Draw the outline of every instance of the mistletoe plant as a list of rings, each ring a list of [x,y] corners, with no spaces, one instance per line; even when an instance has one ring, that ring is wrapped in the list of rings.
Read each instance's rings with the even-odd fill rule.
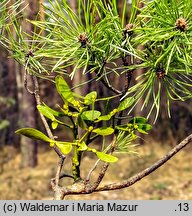
[[[15,132],[31,138],[48,142],[54,149],[60,158],[55,179],[51,181],[52,187],[55,192],[55,199],[62,199],[69,194],[80,194],[91,193],[96,191],[113,190],[130,186],[152,172],[163,164],[191,141],[191,135],[152,166],[121,183],[114,183],[107,185],[99,186],[105,174],[110,163],[117,162],[118,158],[116,152],[124,152],[133,153],[133,141],[137,138],[136,131],[145,134],[151,129],[151,125],[147,123],[147,119],[143,117],[133,117],[127,116],[138,102],[143,99],[142,108],[150,106],[148,118],[156,109],[155,122],[159,114],[162,93],[166,93],[168,112],[170,108],[170,100],[183,100],[191,97],[191,26],[192,18],[190,9],[192,3],[186,0],[157,0],[146,2],[143,8],[138,8],[136,0],[132,0],[131,15],[126,23],[127,7],[127,1],[124,1],[123,11],[120,17],[116,0],[104,1],[99,0],[77,1],[77,10],[73,11],[66,0],[49,0],[44,6],[46,20],[26,20],[29,24],[34,26],[34,34],[25,33],[20,24],[21,15],[15,18],[4,30],[10,37],[2,39],[4,46],[12,52],[12,56],[25,67],[24,83],[27,90],[27,76],[32,76],[35,91],[28,91],[35,96],[39,113],[48,135],[34,128],[22,128]],[[54,83],[63,103],[52,107],[44,103],[39,94],[38,78],[46,78]],[[76,94],[72,89],[95,82],[103,83],[103,88],[107,88],[109,92],[108,98],[101,98],[96,90],[84,95]],[[81,175],[81,162],[84,157],[83,152],[92,152],[98,159],[86,178]],[[53,131],[58,127],[64,127],[71,131],[71,141],[56,139]],[[72,88],[68,82],[69,78],[74,79],[79,73],[92,78],[84,83],[80,83]],[[72,153],[72,167],[71,174],[61,174],[66,156]],[[92,182],[91,176],[99,161],[103,162],[103,166],[96,180]],[[73,185],[65,186],[59,186],[59,180],[65,177],[69,177],[74,179]],[[111,76],[116,79],[126,78],[124,84],[118,89],[113,84]],[[94,148],[92,142],[100,136],[103,140],[102,144]],[[139,68],[144,69],[140,75],[136,77],[137,83],[132,82],[135,72]],[[13,37],[10,28],[13,24],[17,37]],[[104,104],[105,110],[98,109],[98,104]],[[111,144],[105,137],[112,136]],[[52,79],[51,73],[58,74]],[[117,104],[115,108],[112,103]],[[142,49],[137,48],[142,45]]]
[[[129,146],[130,142],[124,142],[124,139],[130,139],[130,141],[136,139],[135,131],[145,133],[152,127],[148,124],[146,124],[146,119],[141,117],[130,119],[128,123],[124,125],[117,125],[113,122],[116,115],[129,107],[133,102],[132,98],[127,98],[119,104],[119,106],[108,113],[109,114],[102,115],[100,111],[95,110],[95,104],[97,101],[97,92],[95,91],[88,93],[85,97],[81,96],[81,99],[77,100],[74,96],[68,85],[62,76],[56,76],[55,81],[56,87],[58,92],[62,98],[64,103],[62,106],[57,105],[58,107],[58,111],[52,109],[45,104],[38,105],[37,108],[41,114],[52,121],[51,125],[54,130],[59,125],[66,127],[70,129],[74,139],[70,142],[59,141],[51,139],[41,132],[35,129],[29,128],[25,128],[17,130],[16,133],[21,134],[36,139],[42,140],[49,143],[51,147],[57,146],[63,154],[68,155],[73,149],[73,176],[74,180],[80,180],[80,168],[81,156],[84,151],[94,152],[98,158],[106,162],[116,162],[118,158],[106,152],[110,151],[115,152],[120,152],[127,146],[126,151],[129,151]],[[93,142],[93,140],[100,136],[104,137],[113,134],[114,134],[115,138],[111,144],[106,146],[105,142],[101,147],[102,152],[88,146]],[[78,131],[80,127],[84,132],[83,137],[79,137]],[[98,127],[98,123],[102,122],[104,124],[108,123],[109,126],[102,127]],[[69,124],[66,118],[65,117],[69,118]]]

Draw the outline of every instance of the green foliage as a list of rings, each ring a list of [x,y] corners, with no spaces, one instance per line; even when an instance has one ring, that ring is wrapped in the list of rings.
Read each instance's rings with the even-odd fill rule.
[[[162,0],[145,1],[145,5],[142,9],[137,8],[137,1],[132,1],[130,20],[125,24],[125,17],[127,12],[127,4],[125,0],[123,8],[122,15],[120,17],[117,7],[117,1],[112,0],[107,3],[100,0],[78,1],[77,12],[73,11],[66,0],[49,1],[45,6],[46,20],[41,21],[29,20],[27,21],[33,24],[35,29],[39,28],[39,34],[35,33],[31,36],[24,34],[18,19],[13,18],[13,22],[5,28],[10,39],[4,38],[3,42],[6,47],[13,52],[13,57],[18,61],[24,65],[28,73],[42,77],[51,72],[56,72],[64,74],[73,79],[79,69],[82,74],[92,74],[94,80],[89,80],[83,84],[93,81],[101,81],[110,87],[113,86],[109,78],[112,73],[118,79],[122,74],[133,73],[138,67],[145,71],[136,78],[138,83],[123,91],[119,91],[122,96],[123,104],[130,101],[123,101],[127,97],[132,97],[132,109],[141,101],[143,101],[141,108],[149,111],[147,117],[154,116],[154,121],[157,120],[161,106],[161,101],[164,94],[167,98],[167,109],[170,117],[170,106],[172,100],[179,100],[184,101],[192,96],[191,56],[192,50],[191,38],[192,36],[191,31],[192,17],[190,9],[192,5],[191,1],[183,0],[174,0],[170,1]],[[58,92],[66,101],[74,106],[75,101],[67,83],[57,76],[56,84]],[[96,93],[92,93],[85,98],[84,104],[90,105],[93,102],[91,98]],[[13,25],[17,35],[17,39],[13,38],[12,33],[9,26]],[[122,58],[122,64],[118,65],[116,60]],[[68,70],[72,65],[73,69],[70,73]],[[110,116],[106,116],[102,118],[110,118]],[[142,45],[142,49],[137,48]],[[29,39],[31,43],[27,43]],[[127,58],[130,59],[128,63]],[[81,108],[76,106],[77,109]]]
[[[84,104],[86,105],[90,105],[95,102],[95,101],[97,97],[97,92],[95,91],[93,91],[89,93],[85,96],[84,100]]]
[[[72,150],[72,144],[70,143],[58,142],[54,143],[56,144],[59,149],[60,149],[63,154],[69,154]]]
[[[172,100],[184,100],[192,97],[192,78],[191,74],[192,68],[192,36],[191,31],[192,27],[191,1],[183,0],[160,0],[146,1],[145,7],[138,9],[136,0],[132,0],[132,6],[129,22],[124,22],[128,8],[125,0],[121,17],[119,13],[116,0],[103,1],[99,0],[78,1],[77,11],[73,11],[67,0],[48,0],[48,4],[44,4],[46,20],[28,20],[27,22],[33,25],[34,29],[38,29],[38,33],[36,32],[30,36],[22,30],[20,20],[15,16],[5,28],[8,38],[3,39],[3,45],[12,52],[12,56],[23,65],[28,73],[43,78],[52,79],[47,74],[60,74],[50,81],[55,83],[56,89],[63,101],[55,110],[43,103],[37,106],[38,111],[47,119],[53,130],[59,127],[67,127],[73,136],[71,141],[66,142],[53,140],[35,129],[27,128],[21,129],[15,132],[35,139],[39,139],[49,143],[52,148],[55,144],[65,155],[73,152],[73,163],[74,179],[78,178],[77,173],[82,153],[86,151],[94,153],[99,159],[108,162],[114,162],[118,159],[111,154],[111,150],[115,152],[124,152],[133,153],[135,145],[131,143],[137,139],[137,131],[145,135],[152,128],[145,117],[127,117],[138,103],[142,101],[141,109],[146,109],[148,113],[147,118],[153,116],[156,122],[160,111],[162,96],[166,96],[168,113],[170,117],[170,105]],[[107,98],[100,98],[96,90],[90,92],[84,96],[74,93],[73,88],[99,81],[111,92]],[[74,78],[77,74],[90,75],[92,78],[84,83],[80,83],[72,88],[67,80]],[[103,138],[103,145],[97,149],[90,147],[92,143],[97,137]],[[123,76],[127,77],[119,90],[113,84],[113,79],[118,79]],[[106,143],[105,136],[115,136],[114,146]],[[10,26],[14,27],[17,36],[13,38]],[[97,108],[101,104],[107,107],[104,111]],[[137,76],[136,69],[142,69],[141,74]],[[136,76],[136,84],[132,82],[132,75]],[[116,100],[115,107],[110,106]],[[121,120],[126,118],[126,123]],[[81,128],[82,134],[78,133]]]
[[[127,98],[123,101],[122,101],[118,107],[105,116],[101,116],[101,112],[94,109],[95,104],[97,95],[95,91],[91,92],[84,97],[76,94],[76,98],[68,85],[64,79],[60,76],[56,76],[55,81],[56,86],[59,94],[63,100],[63,108],[59,107],[60,111],[54,110],[46,105],[38,105],[37,108],[39,112],[52,122],[51,124],[53,129],[57,128],[60,125],[70,128],[72,134],[74,138],[71,142],[64,142],[51,139],[41,132],[35,129],[31,128],[26,128],[20,129],[16,131],[17,134],[21,134],[30,138],[44,141],[50,143],[50,147],[51,146],[57,145],[60,150],[65,154],[69,154],[72,150],[72,146],[77,147],[77,151],[89,151],[95,153],[98,158],[106,162],[113,162],[117,161],[117,158],[104,152],[101,152],[88,146],[95,137],[102,136],[102,137],[114,134],[120,130],[126,130],[128,133],[128,137],[131,133],[132,140],[137,138],[133,131],[137,130],[144,133],[151,128],[147,123],[146,125],[146,119],[142,117],[135,118],[130,120],[130,121],[126,126],[122,125],[115,125],[113,120],[111,119],[117,115],[122,111],[130,107],[132,103],[132,98]],[[82,128],[85,132],[83,136],[80,139],[77,135],[78,128]],[[107,121],[110,126],[106,127],[100,127],[96,124],[103,121],[105,122]],[[67,123],[65,118],[61,117],[68,117],[70,123]],[[110,149],[110,144],[105,148]],[[118,142],[122,146],[124,144],[118,141]],[[57,119],[59,116],[59,120]]]
[[[129,154],[133,155],[131,154],[137,154],[136,150],[135,150],[137,145],[132,143],[134,142],[133,141],[138,137],[136,136],[132,136],[134,135],[126,131],[120,130],[117,137],[115,145],[116,147],[116,152]]]
[[[119,105],[117,109],[119,112],[124,110],[130,107],[134,102],[134,98],[132,97],[128,97],[130,98],[125,98]]]
[[[97,119],[98,119],[101,114],[101,112],[96,110],[90,110],[82,112],[81,117],[83,120],[88,121],[92,121],[92,122]]]
[[[140,100],[144,101],[141,108],[149,109],[148,117],[156,110],[155,122],[157,119],[161,106],[161,101],[162,95],[166,95],[167,101],[168,115],[169,113],[171,100],[179,100],[183,101],[186,99],[191,98],[192,86],[192,78],[191,74],[192,68],[191,60],[192,46],[191,42],[192,38],[192,13],[190,9],[192,6],[192,2],[185,0],[173,0],[169,1],[165,0],[154,0],[146,3],[145,7],[140,10],[140,13],[135,20],[134,29],[135,37],[130,36],[127,40],[127,46],[129,46],[131,42],[132,47],[137,47],[139,44],[143,46],[139,54],[141,60],[140,63],[133,65],[129,68],[143,68],[146,72],[140,75],[137,79],[137,84],[130,88],[126,95],[133,95],[137,104]],[[151,101],[153,102],[150,108]]]
[[[19,7],[21,5],[22,1],[18,1],[15,3],[14,4],[12,3],[10,7],[9,3],[10,5],[10,0],[1,0],[0,5],[0,28],[1,30],[3,26],[6,22],[7,20],[8,22],[8,19],[16,15],[17,15],[17,11],[16,11]]]
[[[106,162],[115,162],[119,159],[117,157],[107,154],[103,152],[98,151],[95,149],[88,147],[85,142],[81,142],[77,140],[74,142],[66,142],[58,141],[51,139],[41,132],[33,128],[23,128],[16,131],[16,134],[20,134],[32,139],[44,141],[50,143],[51,148],[52,147],[55,145],[60,149],[63,154],[68,154],[72,151],[72,147],[75,146],[79,147],[78,148],[78,151],[87,151],[92,152],[96,154],[98,158]]]
[[[51,111],[50,113],[50,110],[47,106],[39,105],[38,104],[37,108],[41,114],[42,114],[46,117],[54,122],[56,120],[54,115]]]

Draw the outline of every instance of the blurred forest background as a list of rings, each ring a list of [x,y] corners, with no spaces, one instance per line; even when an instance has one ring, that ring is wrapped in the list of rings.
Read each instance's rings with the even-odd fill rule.
[[[49,152],[49,146],[42,145],[23,136],[19,136],[14,133],[16,129],[23,127],[43,128],[39,119],[35,106],[35,102],[33,96],[28,93],[23,86],[23,68],[16,62],[12,59],[4,48],[0,46],[0,144],[0,199],[47,199],[51,197],[50,193],[49,182],[50,178],[54,176],[57,157],[54,152]],[[117,167],[113,167],[105,181],[119,180],[130,176],[153,162],[165,153],[170,148],[191,133],[192,125],[192,101],[178,102],[173,102],[171,110],[172,118],[169,119],[162,104],[160,116],[149,135],[140,140],[141,144],[140,150],[141,156],[135,158],[131,157],[128,161],[123,155],[120,159],[121,163],[121,169],[118,176],[113,175]],[[154,174],[147,178],[145,185],[145,190],[142,186],[143,183],[138,183],[134,191],[134,186],[128,191],[124,189],[123,192],[106,192],[95,195],[82,197],[80,198],[95,199],[168,199],[185,199],[192,198],[192,190],[189,192],[188,188],[191,183],[191,166],[189,162],[190,156],[186,150],[182,154],[171,162],[169,162],[170,172],[167,165],[160,169],[160,173],[155,176]],[[38,16],[38,19],[46,19],[41,3],[46,3],[46,0],[25,0],[25,3],[30,5],[23,11],[25,17],[32,20]],[[44,101],[51,106],[59,101],[58,96],[54,88],[50,82],[45,80],[40,80],[40,86],[41,90],[40,94]],[[107,89],[102,86],[93,86],[90,82],[89,86],[81,90],[86,93],[93,89],[97,89],[99,94],[103,96],[107,96]],[[180,172],[182,168],[176,169],[182,164],[186,173],[187,178],[182,185],[177,176],[184,178]],[[79,74],[72,82],[71,85],[83,82],[91,77],[83,77]],[[139,105],[135,108],[133,116],[145,116],[145,110],[141,111]],[[77,7],[76,0],[70,0],[69,3],[75,11]],[[114,80],[116,86],[120,88],[123,77]],[[118,0],[118,6],[120,14],[123,7],[123,0]],[[33,31],[32,26],[28,25],[24,27],[29,34]],[[162,174],[164,177],[166,172],[167,177],[161,181]],[[131,1],[127,1],[127,6],[130,7]],[[9,5],[13,4],[14,0],[10,0]],[[177,190],[173,185],[178,185]],[[57,133],[64,133],[58,130]],[[126,18],[128,21],[129,13]],[[92,158],[86,159],[92,161]],[[141,74],[141,71],[136,72]]]

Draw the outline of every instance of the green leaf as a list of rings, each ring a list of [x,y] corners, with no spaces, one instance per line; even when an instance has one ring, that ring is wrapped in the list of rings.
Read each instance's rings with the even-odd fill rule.
[[[41,140],[47,142],[55,142],[55,141],[51,139],[41,132],[40,131],[33,128],[23,128],[21,129],[20,129],[15,132],[16,134],[20,134],[32,139],[37,140]]]
[[[137,131],[143,134],[149,134],[147,132],[139,128],[138,127]]]
[[[100,121],[106,121],[110,120],[113,115],[109,114],[108,115],[104,115],[99,117],[97,121],[97,122]]]
[[[40,113],[49,119],[51,119],[53,122],[55,119],[55,117],[54,116],[46,106],[41,105],[37,105],[37,109],[38,109]]]
[[[81,151],[85,151],[89,148],[88,147],[85,142],[81,142],[79,145],[79,146],[78,150]]]
[[[127,97],[129,98],[125,98],[119,105],[118,108],[117,108],[119,112],[124,110],[130,107],[134,102],[135,101],[133,97]]]
[[[58,122],[54,121],[53,121],[51,125],[52,127],[52,129],[56,129],[58,126]]]
[[[65,143],[59,142],[55,142],[55,143],[59,149],[60,149],[63,154],[69,154],[71,152],[72,148],[72,143]]]
[[[135,117],[133,118],[128,122],[134,124],[136,123],[137,124],[145,124],[147,121],[147,119],[143,117]]]
[[[106,136],[114,133],[114,129],[110,127],[103,127],[95,129],[94,128],[93,132],[103,136]]]
[[[138,128],[143,130],[146,131],[153,129],[151,128],[153,127],[149,124],[138,124]]]
[[[97,119],[98,119],[101,114],[102,113],[96,110],[88,110],[90,111],[85,111],[81,114],[81,118],[84,120],[93,121]]]
[[[91,104],[96,100],[97,96],[97,92],[95,91],[93,91],[89,93],[85,96],[84,100],[84,104],[86,105],[90,105]]]
[[[68,102],[72,104],[73,104],[77,101],[74,98],[73,93],[69,87],[67,83],[64,79],[63,77],[58,75],[58,77],[57,75],[55,79],[56,85],[56,87],[58,92],[61,96],[64,101],[64,102]]]
[[[97,150],[96,154],[98,158],[106,162],[112,163],[117,161],[118,159],[118,158],[112,155],[107,154],[102,152],[98,152]]]
[[[62,112],[56,111],[51,108],[44,103],[43,104],[47,109],[47,110],[55,116],[57,117],[61,116],[65,116],[64,115]]]

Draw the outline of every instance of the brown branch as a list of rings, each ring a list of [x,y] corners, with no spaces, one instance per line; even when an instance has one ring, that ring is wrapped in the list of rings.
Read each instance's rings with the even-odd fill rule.
[[[39,93],[39,85],[37,79],[37,77],[33,75],[32,76],[34,87],[34,94],[36,101],[37,105],[41,105],[41,101]],[[55,139],[53,133],[52,133],[45,117],[40,113],[40,117],[42,121],[46,131],[49,137],[50,138],[54,140]]]
[[[59,182],[61,171],[63,167],[64,161],[66,157],[65,156],[55,144],[54,147],[53,147],[55,151],[60,158],[59,162],[58,163],[57,170],[55,178],[55,182],[56,188],[59,184]],[[34,93],[37,105],[40,105],[41,103],[39,92],[39,85],[37,79],[37,77],[33,75],[32,76],[33,82],[35,90],[34,89]],[[53,133],[52,133],[48,124],[47,121],[44,116],[40,113],[40,116],[42,121],[44,125],[46,130],[49,137],[50,138],[54,140],[55,139]]]
[[[89,172],[86,178],[86,182],[89,182],[92,174],[97,167],[97,166],[100,161],[100,159],[98,159],[95,163],[94,165]]]
[[[32,95],[36,94],[35,93],[35,90],[31,90],[28,86],[28,71],[26,70],[24,70],[24,86],[27,91],[28,92]]]
[[[90,183],[86,181],[80,179],[80,180],[73,182],[75,183],[71,185],[66,187],[62,187],[56,186],[55,182],[53,181],[51,182],[53,190],[56,191],[60,191],[60,194],[58,194],[58,199],[65,199],[63,198],[67,195],[73,195],[86,194],[90,194],[94,192],[101,182],[109,166],[109,163],[104,163],[104,164],[100,173],[97,179],[94,183]]]
[[[56,187],[57,186],[59,185],[60,176],[61,172],[64,162],[64,158],[62,157],[60,157],[60,159],[58,163],[56,175],[55,180]]]
[[[54,198],[57,199],[58,199],[59,192],[58,194],[59,183],[61,171],[63,167],[64,161],[66,157],[65,156],[60,150],[57,146],[58,145],[54,145],[53,147],[55,151],[59,157],[60,159],[58,163],[56,174],[55,178],[51,180],[51,184],[54,191],[55,191]],[[30,94],[34,95],[37,105],[40,105],[41,103],[41,101],[39,93],[39,86],[38,81],[36,76],[32,75],[31,75],[33,83],[34,89],[33,91],[29,90],[27,82],[27,70],[24,75],[24,85],[26,89]],[[50,139],[54,140],[55,138],[49,126],[45,117],[40,112],[40,117],[48,135]]]
[[[31,94],[34,95],[36,102],[37,105],[41,105],[41,101],[39,93],[39,85],[37,79],[38,78],[34,75],[29,75],[31,76],[34,88],[33,90],[30,90],[28,86],[28,81],[27,76],[28,78],[28,71],[26,67],[24,74],[24,86],[27,91]],[[47,133],[49,137],[50,138],[54,140],[54,136],[51,131],[46,119],[40,112],[39,115],[40,113],[40,117]],[[26,66],[27,68],[27,65]]]
[[[147,176],[153,172],[164,164],[176,154],[182,149],[190,143],[191,143],[192,139],[192,134],[187,137],[181,142],[171,150],[162,158],[158,161],[149,167],[139,173],[124,181],[119,183],[114,183],[102,186],[96,189],[95,192],[102,191],[115,190],[124,188],[129,187],[134,184],[138,181]]]
[[[104,86],[113,92],[118,95],[122,95],[122,92],[117,89],[111,85],[110,85],[105,81],[103,77],[101,77],[100,80]]]
[[[104,164],[101,171],[100,171],[99,175],[97,179],[91,186],[91,188],[89,184],[88,191],[86,192],[90,193],[94,192],[99,185],[103,179],[107,170],[109,166],[109,163],[104,163]]]

